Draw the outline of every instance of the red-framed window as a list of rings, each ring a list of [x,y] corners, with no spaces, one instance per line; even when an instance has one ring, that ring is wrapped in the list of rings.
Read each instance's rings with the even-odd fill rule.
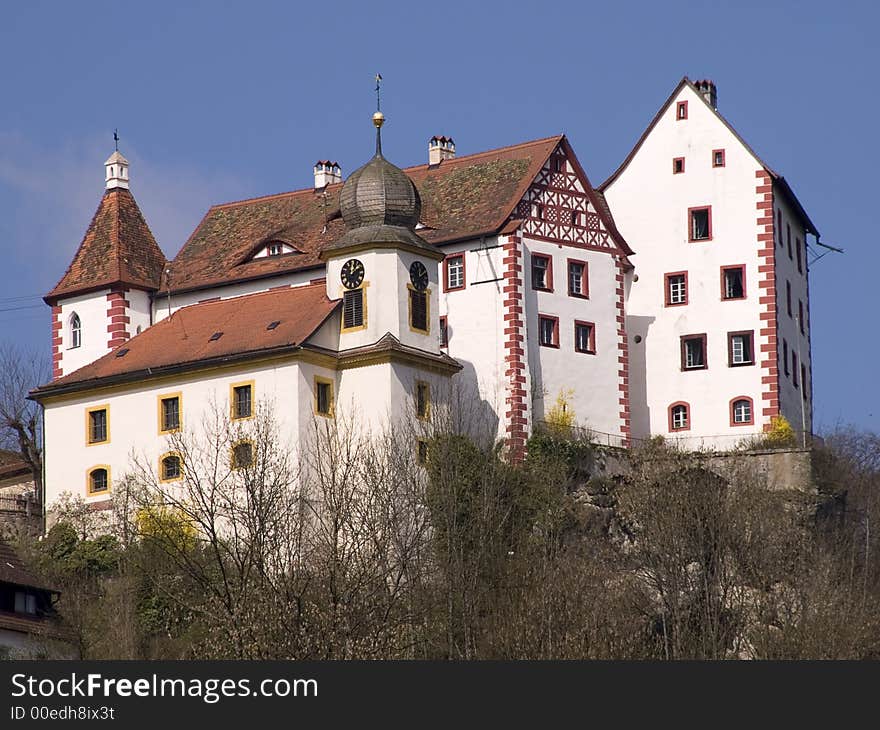
[[[447,316],[439,316],[439,346],[443,348],[447,347],[449,342],[449,338],[448,321]]]
[[[684,120],[688,118],[688,100],[677,102],[676,109],[676,120]]]
[[[576,352],[590,354],[596,354],[595,333],[595,324],[590,322],[575,320],[574,325],[574,348]]]
[[[754,412],[753,399],[747,396],[738,396],[730,401],[730,426],[742,426],[754,424]]]
[[[720,269],[721,295],[721,300],[734,300],[746,298],[746,265],[741,265],[725,266]]]
[[[581,213],[576,210],[570,210],[570,225],[574,227],[581,227]]]
[[[443,291],[446,292],[464,289],[466,285],[466,261],[465,252],[447,255],[443,263]]]
[[[539,345],[546,347],[559,348],[559,318],[551,315],[539,314],[538,322],[539,326]]]
[[[681,370],[686,371],[707,369],[708,365],[707,352],[707,336],[704,332],[703,334],[696,334],[684,335],[680,337],[681,351]]]
[[[664,300],[665,306],[679,306],[688,304],[688,271],[664,273]]]
[[[687,402],[681,401],[670,404],[668,411],[668,430],[672,432],[686,431],[691,429],[691,411],[690,406]]]
[[[688,238],[689,242],[694,242],[712,240],[712,213],[711,206],[688,207]]]
[[[737,367],[755,365],[754,338],[754,330],[744,331],[728,332],[728,363],[729,367]]]
[[[716,149],[712,151],[712,167],[717,168],[726,166],[726,156],[725,149]]]
[[[589,298],[589,267],[587,261],[572,259],[567,259],[568,289],[568,295],[581,298]]]
[[[673,174],[681,174],[685,172],[685,157],[675,157],[672,162],[673,170]]]
[[[536,290],[553,292],[553,276],[552,257],[544,254],[533,253],[531,256],[531,279],[532,289]]]

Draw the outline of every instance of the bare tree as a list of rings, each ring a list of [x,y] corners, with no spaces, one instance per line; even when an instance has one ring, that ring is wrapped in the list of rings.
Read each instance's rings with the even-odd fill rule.
[[[32,472],[37,493],[42,496],[42,471],[41,424],[40,405],[27,399],[28,392],[49,378],[45,358],[11,345],[2,345],[0,349],[0,421],[0,447],[9,448],[20,453]]]

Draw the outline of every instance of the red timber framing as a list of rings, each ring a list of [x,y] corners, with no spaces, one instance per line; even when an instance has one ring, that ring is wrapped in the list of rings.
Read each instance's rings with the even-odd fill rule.
[[[575,155],[563,140],[550,156],[519,202],[514,215],[523,221],[516,239],[519,245],[523,236],[575,249],[597,250],[613,256],[615,263],[615,296],[617,332],[619,409],[619,427],[622,444],[629,447],[631,434],[628,345],[625,323],[625,273],[631,266],[626,256],[632,252],[616,229],[609,231],[609,226],[614,227],[613,219],[606,225],[606,211],[601,197],[595,192]],[[511,327],[511,320],[506,319],[516,313],[505,309],[505,335]],[[526,413],[525,394],[523,390],[522,412]],[[533,213],[539,205],[541,212],[540,218]],[[519,349],[523,348],[524,338],[519,337]],[[521,269],[518,282],[521,291]],[[505,264],[510,256],[505,252]],[[522,311],[517,314],[522,322]]]
[[[130,322],[130,317],[127,312],[131,305],[125,298],[128,289],[114,289],[106,295],[108,304],[107,317],[108,347],[112,349],[122,344],[130,338],[126,327]]]
[[[765,169],[759,168],[756,172],[756,203],[758,232],[757,237],[759,265],[758,270],[758,280],[761,327],[757,339],[760,344],[755,355],[762,371],[761,418],[765,432],[770,429],[770,420],[780,414],[779,392],[779,362],[777,334],[778,328],[778,311],[775,278],[774,207],[771,176]]]
[[[523,248],[521,235],[512,232],[503,244],[503,312],[504,326],[505,376],[507,383],[505,418],[506,442],[509,459],[516,464],[524,458],[528,429],[528,418],[525,341],[525,325],[523,291]]]
[[[52,321],[51,341],[52,349],[52,374],[53,380],[61,377],[63,373],[62,364],[62,329],[63,325],[61,319],[62,306],[58,305],[54,305],[51,309]]]

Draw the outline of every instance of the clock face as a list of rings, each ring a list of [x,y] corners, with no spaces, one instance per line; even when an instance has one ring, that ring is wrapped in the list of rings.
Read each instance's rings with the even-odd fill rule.
[[[361,261],[357,259],[349,259],[342,267],[340,277],[342,284],[348,289],[355,289],[359,287],[363,281],[364,277],[364,267]]]
[[[424,265],[420,261],[415,261],[410,267],[410,277],[413,285],[418,291],[423,291],[427,288],[429,280],[428,272]]]

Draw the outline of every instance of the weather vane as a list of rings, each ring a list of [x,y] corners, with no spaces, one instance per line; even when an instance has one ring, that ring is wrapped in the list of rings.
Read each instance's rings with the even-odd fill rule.
[[[114,129],[114,134],[113,136],[115,144],[115,148],[118,153],[118,144],[119,142],[118,129]]]
[[[377,73],[375,78],[376,84],[375,88],[377,100],[377,111],[381,111],[380,100],[380,86],[382,79],[381,74]]]

